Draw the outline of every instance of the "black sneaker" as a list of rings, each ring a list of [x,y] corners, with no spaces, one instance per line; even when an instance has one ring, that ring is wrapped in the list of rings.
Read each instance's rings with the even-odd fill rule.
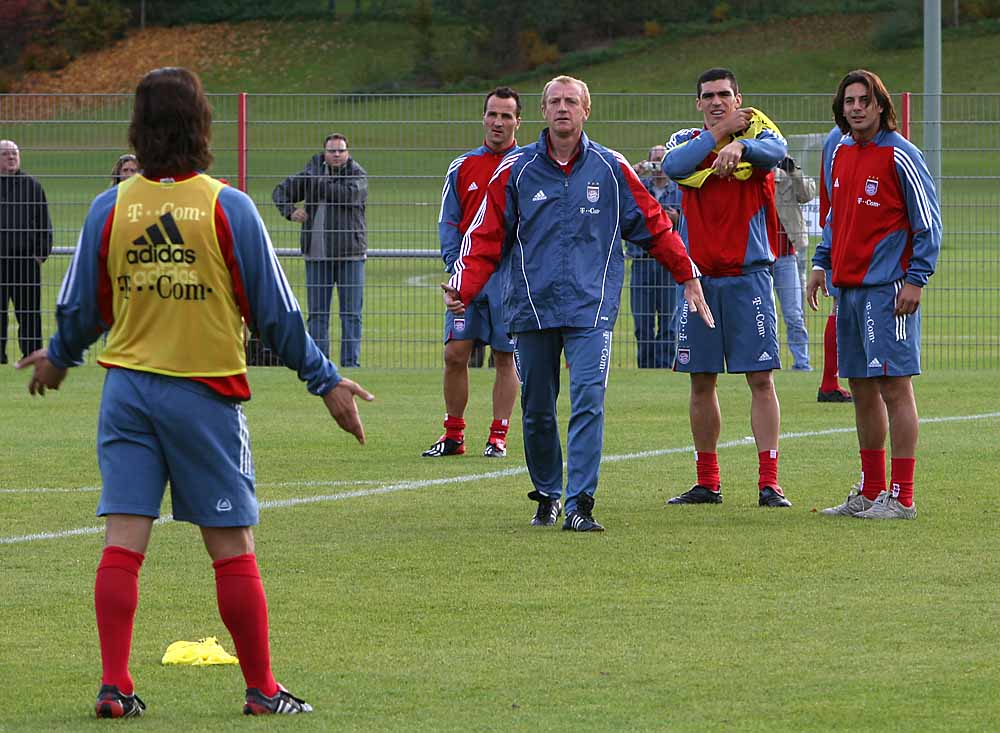
[[[437,442],[428,449],[422,453],[422,457],[440,457],[454,455],[460,455],[465,453],[464,441],[458,441],[442,436],[441,436]]]
[[[791,502],[785,497],[781,488],[777,486],[773,487],[767,486],[760,490],[759,495],[759,506],[764,507],[792,507]]]
[[[719,491],[714,491],[703,485],[696,484],[692,488],[685,492],[668,500],[666,504],[721,504],[723,499],[720,485]]]
[[[246,688],[246,700],[243,710],[244,715],[293,714],[313,712],[312,706],[292,694],[279,684],[277,693],[272,697],[265,696],[258,688]]]
[[[593,497],[582,493],[577,500],[577,505],[575,509],[567,514],[562,529],[580,532],[602,532],[605,528],[594,519],[592,515],[593,507],[595,503]]]
[[[99,692],[95,706],[95,710],[97,718],[118,718],[141,717],[146,708],[145,703],[135,694],[123,695],[115,685],[102,685]]]
[[[504,439],[492,438],[486,444],[483,454],[484,457],[493,458],[501,458],[506,457],[507,453]]]
[[[817,401],[821,403],[849,403],[853,402],[853,398],[850,392],[842,388],[827,391],[819,390],[817,396]]]
[[[528,498],[539,503],[535,515],[531,521],[531,526],[553,526],[556,522],[562,511],[562,505],[560,499],[551,499],[537,491],[533,491],[528,494]]]

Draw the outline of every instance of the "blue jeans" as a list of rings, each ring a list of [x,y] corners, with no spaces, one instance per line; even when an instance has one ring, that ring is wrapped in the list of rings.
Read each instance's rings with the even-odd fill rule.
[[[634,329],[637,346],[637,363],[639,368],[671,368],[676,337],[674,320],[677,298],[676,284],[669,272],[654,258],[637,258],[632,260],[630,287],[630,302],[634,320]]]
[[[773,270],[774,287],[778,298],[786,328],[786,337],[789,349],[793,357],[793,369],[808,369],[810,365],[808,346],[808,334],[805,327],[803,309],[803,288],[796,255],[788,255],[776,259]]]
[[[337,286],[341,327],[341,342],[339,367],[360,367],[360,350],[362,331],[362,318],[365,260],[330,260],[305,260],[308,314],[307,324],[309,333],[323,353],[329,358],[330,340],[330,312],[333,288]]]

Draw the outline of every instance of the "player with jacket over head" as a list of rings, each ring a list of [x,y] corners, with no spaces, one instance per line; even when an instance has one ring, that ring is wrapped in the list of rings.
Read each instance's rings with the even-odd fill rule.
[[[254,549],[252,526],[259,522],[253,461],[242,402],[250,398],[243,335],[247,323],[324,403],[340,427],[364,443],[365,433],[354,398],[373,399],[362,387],[340,375],[307,334],[299,307],[255,206],[247,195],[201,172],[210,165],[211,112],[197,76],[182,68],[163,68],[149,72],[138,85],[128,137],[143,171],[99,195],[91,206],[57,300],[57,331],[47,346],[20,360],[18,368],[34,367],[28,391],[39,395],[61,386],[69,368],[83,363],[84,350],[106,332],[108,340],[97,361],[107,369],[98,421],[98,457],[103,484],[96,514],[106,520],[105,545],[96,576],[94,598],[103,670],[95,711],[100,718],[137,717],[146,707],[135,691],[129,663],[140,571],[168,479],[174,519],[197,524],[214,568],[219,613],[233,639],[246,685],[245,715],[309,713],[312,707],[276,683],[271,668],[267,603]]]
[[[556,411],[564,351],[569,364],[571,411],[568,432],[564,531],[603,531],[593,515],[603,440],[605,395],[611,361],[613,327],[619,310],[624,273],[623,238],[651,252],[684,286],[685,297],[710,327],[713,321],[702,296],[697,270],[661,206],[650,196],[625,157],[590,140],[582,130],[591,110],[588,85],[573,77],[559,76],[547,83],[542,94],[542,114],[548,125],[536,141],[507,156],[494,173],[481,206],[465,236],[453,276],[444,288],[446,307],[460,315],[499,267],[504,268],[504,317],[515,338],[515,360],[521,380],[525,458],[534,490],[527,496],[538,503],[532,525],[554,526],[562,509],[563,483],[562,455]]]
[[[778,441],[780,429],[780,410],[771,371],[780,367],[772,275],[778,226],[773,169],[787,154],[787,143],[776,126],[759,110],[744,107],[734,72],[719,67],[704,71],[697,81],[697,109],[703,114],[704,128],[680,130],[669,139],[662,169],[683,189],[682,207],[687,224],[688,246],[692,258],[701,271],[705,296],[719,326],[711,331],[687,314],[687,304],[682,302],[678,317],[678,343],[674,369],[690,373],[690,422],[694,440],[697,482],[691,489],[669,500],[668,504],[717,504],[723,502],[717,451],[722,419],[716,388],[719,372],[744,373],[751,393],[751,426],[758,454],[758,506],[791,507],[778,482]]]
[[[836,122],[844,136],[830,160],[830,207],[807,287],[807,299],[814,310],[818,309],[817,290],[827,293],[825,270],[832,270],[832,284],[840,290],[837,318],[838,366],[841,375],[848,378],[853,396],[863,478],[842,504],[823,510],[822,514],[871,519],[914,519],[917,511],[913,500],[918,418],[911,377],[920,373],[921,295],[935,269],[942,236],[940,208],[934,184],[920,150],[898,133],[893,101],[879,76],[861,68],[847,74],[841,81],[832,105]],[[892,454],[889,486],[886,482],[885,440],[890,437]]]

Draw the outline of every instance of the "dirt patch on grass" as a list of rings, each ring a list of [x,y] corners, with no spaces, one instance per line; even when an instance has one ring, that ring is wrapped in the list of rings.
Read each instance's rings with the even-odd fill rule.
[[[182,66],[200,74],[208,70],[230,69],[242,63],[245,53],[253,54],[268,43],[268,23],[253,21],[235,25],[227,23],[165,28],[160,27],[131,32],[126,38],[106,48],[75,59],[64,69],[53,72],[30,72],[12,84],[11,93],[92,93],[99,94],[132,92],[143,75],[152,69],[167,66]]]

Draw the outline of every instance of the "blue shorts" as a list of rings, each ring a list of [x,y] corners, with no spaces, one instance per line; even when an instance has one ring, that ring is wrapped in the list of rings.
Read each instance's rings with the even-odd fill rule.
[[[498,279],[492,277],[482,292],[467,308],[463,316],[456,316],[449,312],[445,314],[444,337],[445,344],[452,340],[472,340],[488,344],[492,350],[509,353],[514,351],[514,341],[507,333],[506,325],[503,319],[502,299]]]
[[[780,369],[777,335],[777,325],[772,276],[767,269],[736,276],[724,277],[702,276],[701,283],[705,298],[714,317],[716,327],[710,330],[698,314],[690,313],[687,301],[682,297],[677,323],[677,351],[674,363],[674,371],[693,373],[742,373]]]
[[[240,402],[224,399],[206,385],[190,380],[112,367],[106,375],[98,424],[98,457],[103,484],[96,515],[125,514],[158,517],[166,483],[170,483],[173,518],[206,527],[244,527],[258,524],[258,505],[254,488],[254,470],[246,420]]]
[[[921,309],[908,316],[894,316],[896,296],[905,282],[901,280],[891,284],[857,288],[841,288],[838,308],[837,325],[838,370],[841,377],[860,378],[890,376],[911,376],[920,374]]]

